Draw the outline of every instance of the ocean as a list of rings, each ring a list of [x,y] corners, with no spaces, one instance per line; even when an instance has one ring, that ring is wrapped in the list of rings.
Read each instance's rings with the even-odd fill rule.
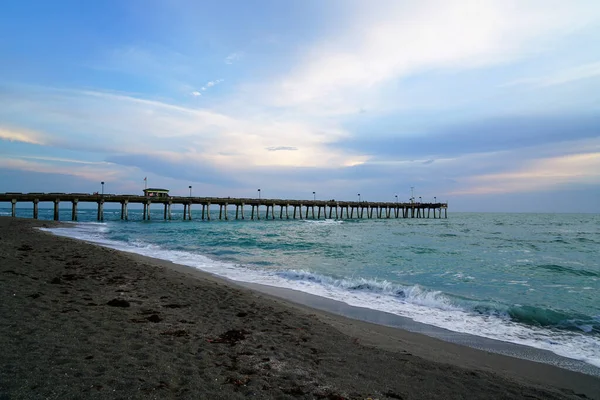
[[[120,210],[105,210],[105,222],[95,222],[96,210],[79,209],[79,222],[70,229],[51,229],[54,233],[90,241],[114,248],[183,264],[234,280],[291,289],[343,302],[350,305],[386,312],[452,331],[547,350],[558,355],[600,367],[600,215],[584,214],[530,214],[450,213],[448,219],[276,220],[219,221],[215,210],[210,222],[198,220],[182,221],[182,210],[173,212],[173,221],[163,221],[159,209],[150,221],[141,221],[141,210],[130,210],[128,222],[120,221]],[[40,209],[40,219],[52,219],[52,211]],[[71,210],[61,210],[61,219],[68,222]],[[31,217],[31,210],[18,209],[18,216]],[[0,215],[10,215],[10,208],[1,208]]]

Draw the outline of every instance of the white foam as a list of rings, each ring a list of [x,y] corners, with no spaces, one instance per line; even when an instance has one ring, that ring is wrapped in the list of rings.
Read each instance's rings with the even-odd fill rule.
[[[255,269],[245,266],[213,260],[202,255],[183,251],[167,250],[158,246],[138,241],[126,243],[106,239],[103,233],[106,224],[87,224],[79,224],[74,228],[62,228],[42,229],[62,236],[66,236],[93,242],[107,247],[161,259],[192,267],[233,280],[299,290],[311,294],[343,302],[350,305],[392,313],[419,322],[458,332],[519,344],[550,351],[558,355],[579,360],[600,367],[600,338],[575,332],[559,331],[538,327],[524,325],[510,320],[507,316],[499,314],[484,315],[471,313],[455,304],[441,292],[426,290],[418,285],[403,287],[388,282],[364,279],[337,279],[316,274],[309,271],[267,271]]]
[[[341,224],[344,222],[342,220],[328,219],[320,220],[316,220],[304,219],[299,221],[310,224],[321,225],[336,225]]]

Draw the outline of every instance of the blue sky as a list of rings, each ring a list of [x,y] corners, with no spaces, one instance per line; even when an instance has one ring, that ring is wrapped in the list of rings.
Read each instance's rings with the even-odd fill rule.
[[[190,184],[198,196],[255,196],[259,187],[264,197],[311,198],[314,190],[321,199],[355,199],[360,192],[364,201],[409,200],[411,186],[423,201],[447,200],[454,211],[600,212],[600,3],[596,1],[357,1],[153,1],[7,1],[0,14],[0,191],[98,191],[102,180],[110,193],[140,193],[146,176],[150,185],[169,188],[175,195],[187,193]]]

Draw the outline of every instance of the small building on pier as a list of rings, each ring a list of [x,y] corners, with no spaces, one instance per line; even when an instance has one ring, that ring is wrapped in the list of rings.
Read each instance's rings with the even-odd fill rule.
[[[169,190],[165,189],[155,188],[146,188],[148,189],[144,189],[144,196],[147,197],[158,197],[160,198],[169,197]]]

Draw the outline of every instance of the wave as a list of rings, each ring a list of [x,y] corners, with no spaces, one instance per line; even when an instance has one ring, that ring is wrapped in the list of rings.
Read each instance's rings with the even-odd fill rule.
[[[564,311],[532,306],[519,306],[510,307],[507,311],[507,313],[513,321],[519,322],[530,325],[535,325],[543,327],[578,331],[582,331],[588,333],[594,333],[600,335],[600,319],[580,314],[569,313]]]
[[[551,272],[563,274],[568,274],[580,276],[593,277],[600,277],[600,273],[592,271],[581,269],[577,269],[569,267],[559,265],[555,264],[544,264],[542,265],[532,266],[532,269],[543,269]]]
[[[407,286],[391,283],[387,281],[359,278],[334,278],[306,271],[287,270],[275,273],[280,277],[290,280],[311,282],[334,287],[353,292],[361,291],[379,295],[381,294],[390,296],[404,302],[444,310],[464,311],[478,315],[508,319],[512,321],[535,326],[579,331],[600,334],[600,320],[584,315],[532,306],[510,306],[497,303],[483,302],[451,296],[439,291],[430,290],[418,285]]]

